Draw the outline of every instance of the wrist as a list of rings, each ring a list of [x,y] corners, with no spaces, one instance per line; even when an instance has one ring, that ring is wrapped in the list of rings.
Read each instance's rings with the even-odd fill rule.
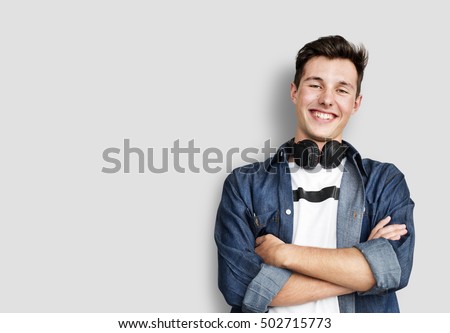
[[[291,264],[291,259],[292,257],[291,252],[293,245],[291,244],[283,244],[280,248],[279,259],[280,257],[280,267],[285,269],[289,269]]]

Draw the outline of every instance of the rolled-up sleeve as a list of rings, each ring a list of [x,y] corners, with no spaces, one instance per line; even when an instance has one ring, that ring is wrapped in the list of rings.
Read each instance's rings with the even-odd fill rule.
[[[362,253],[369,264],[376,282],[375,286],[368,291],[363,293],[359,293],[360,295],[369,294],[380,294],[385,292],[390,289],[398,288],[400,283],[401,271],[397,256],[391,245],[390,246],[389,241],[383,238],[379,238],[355,245]]]
[[[248,209],[237,189],[236,180],[233,173],[226,178],[217,214],[214,236],[218,251],[218,276],[219,288],[228,304],[241,311],[250,312],[265,312],[274,297],[290,277],[291,271],[264,264],[262,260],[254,251],[255,237],[248,223]]]
[[[263,264],[261,270],[248,286],[243,302],[242,309],[243,312],[266,312],[270,303],[287,281],[291,275],[291,271],[268,265]]]
[[[391,216],[391,223],[398,224],[405,224],[407,229],[408,233],[399,240],[394,241],[383,238],[374,239],[354,245],[362,252],[370,266],[376,282],[375,286],[368,291],[359,293],[361,295],[376,295],[398,290],[404,288],[408,283],[412,269],[415,239],[415,233],[413,217],[414,202],[410,199],[410,193],[403,175],[398,169],[392,166],[390,174],[394,174],[385,185],[380,200],[379,211],[376,218],[382,217]]]

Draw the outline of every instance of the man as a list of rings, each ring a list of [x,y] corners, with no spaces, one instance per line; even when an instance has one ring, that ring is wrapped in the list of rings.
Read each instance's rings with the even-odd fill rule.
[[[215,238],[218,249],[219,269],[219,287],[234,312],[400,312],[395,292],[407,285],[412,267],[414,245],[413,204],[403,174],[393,165],[362,158],[353,146],[342,140],[343,131],[350,117],[357,112],[361,104],[361,84],[368,56],[363,46],[357,47],[340,36],[327,36],[306,44],[297,55],[295,79],[291,86],[291,98],[296,108],[297,123],[295,137],[281,146],[273,158],[234,170],[226,179],[216,221]]]

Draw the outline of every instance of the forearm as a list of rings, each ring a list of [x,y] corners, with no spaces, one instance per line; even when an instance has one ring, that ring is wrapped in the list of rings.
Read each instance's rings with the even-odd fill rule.
[[[279,292],[272,300],[270,306],[289,306],[302,304],[334,296],[337,296],[353,292],[352,290],[332,283],[296,273],[294,273]]]
[[[300,246],[289,244],[285,244],[282,250],[284,254],[280,257],[283,258],[280,266],[289,270],[337,285],[356,291],[364,291],[368,290],[374,286],[375,280],[369,265],[364,256],[357,248],[330,249]]]

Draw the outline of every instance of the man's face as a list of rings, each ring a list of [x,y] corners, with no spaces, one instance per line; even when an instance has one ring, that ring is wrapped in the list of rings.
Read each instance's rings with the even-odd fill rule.
[[[297,122],[295,142],[306,139],[315,140],[321,149],[324,142],[331,139],[341,141],[343,131],[351,115],[357,111],[361,102],[362,96],[356,96],[357,80],[357,72],[353,63],[347,59],[330,59],[321,56],[312,58],[305,64],[303,72],[298,88],[292,82],[291,87],[291,99],[296,106]]]

